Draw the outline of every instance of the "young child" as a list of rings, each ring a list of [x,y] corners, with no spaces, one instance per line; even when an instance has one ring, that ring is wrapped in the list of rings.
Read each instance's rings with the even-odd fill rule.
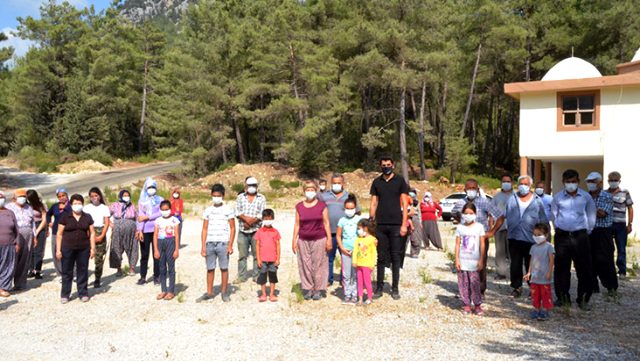
[[[482,224],[475,222],[476,218],[476,206],[472,203],[466,203],[462,210],[461,223],[456,230],[456,244],[455,253],[456,259],[455,263],[457,271],[459,292],[461,298],[464,303],[463,311],[466,315],[472,312],[471,304],[475,307],[475,313],[478,315],[483,315],[480,276],[480,272],[484,266],[480,255],[484,254],[485,236],[485,231]]]
[[[357,293],[358,289],[356,270],[352,262],[352,254],[355,242],[358,236],[358,224],[362,217],[356,214],[357,210],[357,201],[354,195],[350,194],[344,204],[345,216],[340,219],[337,226],[336,235],[337,242],[341,255],[342,284],[343,288],[344,298],[342,303],[346,305],[355,305],[358,301]]]
[[[213,205],[206,208],[203,214],[203,225],[201,235],[202,248],[201,249],[201,255],[206,258],[207,276],[207,293],[203,297],[204,301],[214,297],[213,290],[213,286],[216,266],[218,265],[221,271],[221,286],[222,302],[230,302],[230,297],[227,291],[228,287],[228,274],[229,256],[233,251],[233,245],[235,234],[235,219],[233,210],[224,203],[225,187],[221,184],[212,185],[211,194]]]
[[[532,319],[545,320],[549,319],[549,311],[553,306],[551,295],[551,286],[555,253],[553,245],[546,240],[549,238],[550,230],[549,225],[545,223],[539,223],[534,226],[533,237],[536,244],[532,246],[530,252],[531,258],[528,273],[523,277],[525,281],[530,281],[531,296],[534,309],[530,315]]]
[[[274,217],[275,215],[273,209],[265,209],[262,213],[262,227],[256,233],[254,237],[256,241],[256,247],[257,263],[259,270],[259,275],[256,282],[261,286],[261,294],[259,298],[259,302],[264,302],[267,300],[266,285],[268,277],[270,286],[269,299],[272,302],[277,302],[278,299],[275,293],[275,287],[278,281],[277,276],[277,272],[280,262],[280,243],[281,237],[279,233],[273,226]]]
[[[363,304],[363,286],[367,289],[367,299],[364,304],[368,305],[372,303],[373,293],[372,288],[371,277],[372,269],[376,266],[377,256],[377,239],[371,234],[375,234],[373,225],[368,219],[361,219],[358,223],[358,236],[355,242],[352,254],[352,264],[355,266],[357,275],[358,304]]]
[[[154,257],[160,261],[160,273],[159,278],[161,285],[161,291],[156,298],[158,300],[172,300],[175,296],[175,261],[179,256],[179,247],[180,241],[178,232],[180,221],[171,215],[171,203],[167,200],[163,200],[160,204],[160,208],[161,218],[156,219],[155,224],[153,241],[154,251]],[[167,287],[167,273],[169,279],[169,283]]]

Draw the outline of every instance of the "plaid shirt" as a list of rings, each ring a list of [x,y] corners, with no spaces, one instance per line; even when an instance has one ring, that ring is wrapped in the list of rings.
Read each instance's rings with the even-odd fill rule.
[[[497,219],[504,215],[503,211],[492,203],[488,198],[478,195],[472,202],[476,207],[476,221],[484,226],[486,233],[490,230],[488,221],[490,217]],[[463,207],[469,200],[465,195],[465,198],[457,202],[451,212],[454,217],[461,217]]]
[[[261,193],[257,193],[253,201],[254,202],[250,202],[246,193],[242,193],[237,196],[236,203],[235,213],[236,217],[243,215],[254,218],[262,219],[262,212],[266,207],[266,199]],[[240,218],[239,220],[240,226],[239,231],[245,233],[253,233],[257,231],[261,226],[261,222],[258,222],[248,229],[244,228],[244,223]]]
[[[607,228],[612,227],[613,221],[613,199],[612,195],[608,192],[601,190],[596,197],[592,195],[597,209],[602,210],[608,214],[604,218],[596,217],[595,228]]]

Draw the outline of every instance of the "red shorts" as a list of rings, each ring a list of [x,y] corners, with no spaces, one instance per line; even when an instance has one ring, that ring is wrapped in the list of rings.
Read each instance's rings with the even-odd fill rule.
[[[553,308],[551,293],[551,288],[549,284],[537,284],[531,283],[530,288],[532,301],[534,308],[538,309],[543,308],[549,310]]]

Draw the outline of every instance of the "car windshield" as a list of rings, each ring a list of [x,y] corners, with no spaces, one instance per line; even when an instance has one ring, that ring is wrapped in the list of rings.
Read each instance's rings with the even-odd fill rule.
[[[467,195],[463,193],[459,193],[461,194],[453,194],[446,197],[445,199],[449,200],[450,199],[462,199]]]

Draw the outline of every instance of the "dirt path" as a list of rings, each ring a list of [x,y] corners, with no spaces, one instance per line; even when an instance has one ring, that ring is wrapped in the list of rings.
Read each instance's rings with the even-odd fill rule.
[[[6,336],[0,339],[0,348],[13,360],[53,359],[58,360],[115,359],[157,360],[198,360],[213,359],[242,360],[338,359],[354,360],[501,359],[602,359],[631,360],[640,358],[640,314],[637,302],[639,294],[638,280],[622,282],[622,305],[608,304],[595,295],[593,312],[583,313],[575,309],[557,311],[549,322],[532,322],[526,319],[530,307],[526,299],[515,301],[506,296],[509,287],[505,282],[491,283],[486,302],[486,317],[464,316],[459,311],[459,300],[455,299],[456,276],[451,273],[448,259],[444,252],[424,251],[418,259],[407,259],[401,282],[402,299],[395,302],[387,295],[369,307],[342,306],[338,297],[341,288],[334,286],[325,300],[299,303],[291,290],[298,281],[296,261],[290,249],[292,214],[278,211],[276,225],[284,237],[282,263],[279,273],[280,302],[259,304],[257,300],[258,286],[250,282],[232,287],[231,303],[222,303],[220,296],[209,302],[195,302],[204,293],[205,269],[199,246],[200,219],[190,218],[185,222],[184,245],[177,263],[178,287],[184,294],[172,302],[154,301],[158,288],[151,284],[135,286],[136,277],[116,279],[113,270],[107,269],[103,288],[98,292],[91,287],[92,301],[84,304],[75,299],[65,306],[59,303],[60,284],[52,275],[52,266],[47,255],[45,283],[30,280],[31,290],[0,301],[0,328]],[[231,279],[236,279],[237,251],[231,259]],[[443,229],[443,234],[450,238],[451,231]]]

